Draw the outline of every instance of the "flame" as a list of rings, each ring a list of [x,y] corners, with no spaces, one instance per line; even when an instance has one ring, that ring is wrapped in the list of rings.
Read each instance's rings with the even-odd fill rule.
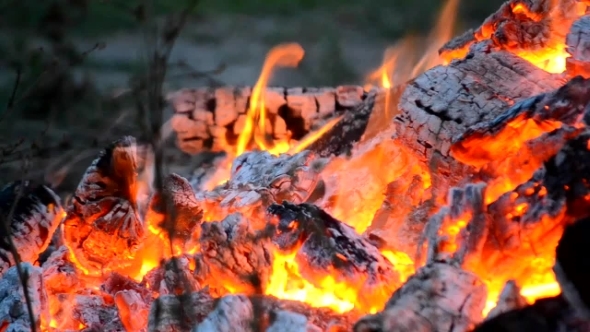
[[[415,265],[413,260],[405,253],[398,251],[385,249],[381,250],[381,254],[389,261],[390,261],[400,275],[400,281],[405,282],[409,277],[415,273]]]
[[[302,59],[305,53],[302,47],[296,43],[290,43],[276,46],[269,51],[264,62],[262,70],[258,80],[253,89],[250,98],[250,103],[247,115],[245,126],[238,138],[236,150],[236,155],[240,155],[245,152],[253,137],[257,146],[262,150],[266,150],[273,154],[285,153],[290,147],[288,142],[281,141],[273,145],[269,143],[265,136],[267,131],[266,122],[267,119],[264,96],[264,92],[273,69],[277,66],[286,67],[296,67]],[[258,121],[257,126],[254,125]]]

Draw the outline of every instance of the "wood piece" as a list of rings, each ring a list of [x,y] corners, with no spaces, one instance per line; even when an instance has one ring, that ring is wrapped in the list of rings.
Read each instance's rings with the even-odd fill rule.
[[[124,331],[125,329],[119,318],[117,308],[112,301],[100,295],[94,295],[58,294],[57,299],[59,304],[58,311],[51,317],[57,322],[58,330],[67,331],[74,331],[78,330],[87,331]]]
[[[181,332],[190,331],[195,325],[199,323],[214,309],[215,301],[206,289],[200,291],[191,293],[188,295],[176,296],[178,295],[163,295],[154,301],[150,309],[148,325],[148,331],[161,332]]]
[[[417,331],[468,331],[482,320],[481,313],[484,307],[487,294],[485,284],[475,275],[450,264],[439,262],[433,262],[423,267],[400,288],[395,292],[382,311],[374,315],[365,316],[354,325],[354,332]]]
[[[277,230],[272,240],[285,252],[296,252],[295,257],[301,275],[307,280],[318,283],[327,274],[332,275],[336,282],[342,282],[355,288],[357,294],[356,305],[360,308],[370,308],[376,302],[385,301],[386,297],[401,285],[399,274],[391,263],[373,245],[363,238],[351,227],[335,219],[317,206],[309,204],[292,204],[284,201],[281,205],[273,204],[267,209],[270,215],[277,217],[273,222]]]
[[[264,217],[266,209],[270,204],[286,200],[297,203],[302,203],[312,197],[321,181],[320,174],[326,162],[325,158],[319,158],[309,151],[305,151],[292,155],[285,154],[278,156],[274,156],[265,151],[253,151],[242,154],[233,161],[230,178],[226,184],[217,187],[213,190],[199,193],[197,198],[209,220],[219,220],[229,214],[238,212],[250,218],[254,222],[252,226],[256,229],[264,228]]]
[[[203,285],[207,285],[216,296],[232,292],[252,294],[260,291],[262,285],[266,285],[272,272],[272,246],[264,231],[256,231],[249,220],[238,214],[230,214],[220,222],[210,222],[202,224],[200,244],[200,251],[196,257],[195,278]]]
[[[448,63],[453,59],[461,59],[466,55],[468,49],[483,48],[490,50],[504,50],[523,57],[542,66],[544,61],[554,61],[553,56],[561,53],[564,41],[574,21],[585,12],[586,5],[576,0],[562,0],[557,2],[550,0],[511,0],[505,2],[498,10],[487,18],[477,30],[467,32],[444,45],[439,52]]]
[[[576,126],[582,121],[582,117],[586,107],[590,101],[590,80],[578,76],[571,80],[559,89],[522,100],[511,107],[503,113],[490,121],[480,122],[466,130],[455,139],[451,148],[452,156],[464,163],[480,167],[485,164],[504,158],[509,154],[519,152],[526,141],[536,138],[543,132],[547,132],[557,129],[563,125]],[[510,141],[510,144],[498,144],[499,141]],[[539,134],[532,136],[531,132]]]
[[[0,191],[0,211],[2,219],[6,221],[12,240],[22,262],[35,263],[41,254],[48,246],[65,213],[62,207],[60,198],[49,188],[43,185],[35,184],[28,181],[17,181],[4,186]],[[14,265],[15,261],[11,251],[7,234],[1,234],[0,239],[0,276],[10,267]]]
[[[160,266],[146,274],[141,283],[142,287],[160,295],[171,294],[179,295],[197,291],[202,288],[194,276],[194,272],[189,265],[194,265],[194,260],[192,257],[180,256],[161,262]]]
[[[245,123],[247,110],[250,104],[249,99],[252,88],[224,87],[213,90],[208,88],[196,89],[184,89],[170,95],[168,99],[175,112],[171,120],[171,127],[177,134],[177,146],[186,153],[194,154],[204,150],[222,151],[235,144],[237,137],[243,130]],[[292,139],[299,140],[311,131],[320,128],[327,120],[354,110],[361,107],[366,97],[362,87],[356,86],[344,86],[335,88],[293,88],[271,87],[265,89],[263,93],[264,99],[264,104],[269,116],[267,130],[273,140],[285,140],[288,132]],[[234,135],[220,137],[218,128],[226,128]]]
[[[3,331],[30,331],[32,328],[24,295],[24,291],[18,274],[17,267],[14,266],[5,271],[0,280],[0,328]],[[34,313],[36,330],[39,331],[41,326],[41,322],[49,322],[47,296],[43,285],[43,281],[41,275],[41,269],[33,266],[29,263],[22,263],[21,267],[24,273],[28,276],[26,284],[26,290],[29,294],[31,300]]]
[[[488,53],[475,53],[462,60],[454,61],[448,66],[435,67],[409,82],[401,97],[399,106],[401,114],[395,117],[397,135],[404,143],[418,154],[430,157],[434,151],[439,151],[444,157],[449,154],[452,138],[459,135],[478,122],[490,120],[498,116],[513,103],[530,96],[556,89],[561,82],[554,76],[507,52]]]
[[[144,223],[139,211],[145,209],[150,189],[152,172],[149,153],[140,148],[133,137],[127,136],[115,142],[105,149],[87,170],[75,193],[64,224],[64,235],[66,244],[86,272],[92,275],[99,275],[110,270],[128,266],[140,245],[144,235]]]
[[[192,330],[195,332],[204,332],[213,331],[226,332],[237,331],[241,332],[254,331],[253,325],[254,324],[254,314],[251,302],[249,300],[245,295],[228,295],[220,299],[211,313],[199,324]]]
[[[502,314],[484,322],[475,328],[472,332],[509,332],[530,331],[543,332],[566,331],[588,331],[590,328],[590,321],[585,320],[581,320],[576,316],[574,311],[560,294],[559,296],[537,300],[534,304],[525,307],[521,309],[510,311]]]
[[[554,270],[556,278],[561,286],[563,296],[578,315],[590,321],[590,287],[587,283],[590,272],[588,269],[590,266],[590,260],[586,256],[581,253],[587,250],[588,243],[586,239],[590,231],[590,218],[583,218],[566,227],[556,249],[556,254]]]
[[[186,250],[190,249],[185,246],[190,242],[198,241],[200,229],[200,224],[203,219],[203,210],[196,199],[195,194],[188,180],[174,173],[167,176],[164,180],[162,191],[153,194],[145,218],[147,226],[151,231],[160,235],[166,240],[172,239],[175,247]]]
[[[489,313],[485,320],[489,320],[503,313],[523,308],[527,306],[527,302],[525,298],[520,294],[521,289],[518,286],[514,280],[508,280],[505,285],[501,292],[496,305]]]
[[[43,270],[42,274],[45,288],[49,295],[64,293],[68,293],[76,289],[83,288],[85,285],[80,277],[80,273],[73,262],[71,262],[69,258],[70,252],[66,246],[62,246],[52,254],[42,266]]]
[[[590,15],[585,15],[574,22],[566,38],[567,51],[571,56],[566,59],[566,66],[569,73],[581,75],[589,79],[590,75]]]

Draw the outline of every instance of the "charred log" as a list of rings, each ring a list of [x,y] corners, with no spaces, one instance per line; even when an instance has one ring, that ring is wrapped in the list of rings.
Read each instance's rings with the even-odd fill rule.
[[[24,292],[26,290],[29,294],[31,300],[34,313],[36,330],[39,331],[41,322],[49,322],[49,311],[47,300],[47,295],[45,291],[41,274],[41,269],[34,267],[28,263],[22,263],[21,267],[27,276],[26,289],[23,289],[16,266],[9,268],[2,276],[0,280],[0,330],[9,332],[26,331],[31,331],[31,324],[25,299]]]
[[[109,270],[127,266],[140,245],[145,231],[141,212],[145,207],[150,189],[150,155],[139,146],[133,137],[125,137],[108,146],[91,165],[87,170],[75,193],[64,224],[64,232],[65,242],[79,263],[92,274],[100,274]]]
[[[0,276],[9,268],[15,264],[15,260],[11,252],[8,236],[10,236],[22,262],[35,263],[42,252],[48,247],[53,235],[64,215],[64,210],[61,205],[60,198],[48,187],[31,183],[18,181],[5,186],[0,192],[0,211],[2,218],[8,228],[9,234],[3,233],[0,237]]]
[[[260,292],[262,285],[267,283],[272,271],[272,245],[266,231],[256,231],[252,226],[249,220],[238,214],[231,214],[220,222],[211,222],[202,224],[200,244],[200,252],[196,257],[196,263],[195,276],[200,284],[209,286],[213,294],[220,295],[230,293],[226,285],[232,285],[232,293],[239,292],[250,294]]]
[[[588,78],[590,77],[590,15],[586,15],[574,22],[566,39],[567,51],[571,56],[566,59],[566,65],[568,72],[578,74]]]
[[[375,246],[361,236],[351,227],[335,219],[327,213],[316,206],[308,204],[295,205],[284,201],[281,205],[270,205],[268,213],[277,219],[272,223],[277,225],[277,230],[273,240],[283,250],[287,252],[297,252],[295,259],[303,276],[310,280],[318,280],[318,274],[322,275],[329,274],[334,275],[337,282],[344,282],[358,287],[358,302],[370,306],[375,299],[386,298],[395,289],[401,285],[400,277],[394,266],[383,256]],[[364,280],[359,285],[358,280]]]
[[[152,197],[148,211],[145,218],[148,228],[153,232],[164,235],[166,239],[170,237],[180,248],[184,248],[185,244],[190,240],[199,239],[200,224],[203,218],[203,211],[196,198],[193,190],[188,180],[176,174],[170,174],[164,181],[162,192],[156,192]]]
[[[590,328],[590,322],[577,318],[574,311],[561,295],[551,298],[540,299],[533,304],[520,309],[515,310],[504,313],[484,322],[475,328],[472,332],[507,332],[528,331],[545,332],[568,331],[577,332],[588,331]]]
[[[58,326],[57,330],[66,330],[91,331],[124,331],[125,329],[119,318],[117,308],[113,302],[100,295],[58,294],[56,297],[59,304],[57,307],[58,311],[52,315]]]
[[[500,115],[513,103],[533,95],[553,90],[560,86],[560,81],[554,76],[536,67],[519,57],[506,52],[483,53],[479,52],[468,55],[466,59],[452,62],[449,66],[441,66],[431,69],[409,83],[401,97],[399,105],[401,113],[394,120],[398,136],[401,141],[420,155],[425,155],[428,159],[435,150],[444,156],[448,156],[453,138],[463,133],[470,127],[482,121],[488,121]]]
[[[590,218],[584,218],[566,227],[556,249],[556,262],[554,268],[555,275],[561,287],[563,296],[569,303],[572,308],[581,316],[590,322],[590,286],[587,281],[590,274],[590,260],[580,253],[584,252],[588,244],[586,240],[588,232],[590,231]]]
[[[318,158],[308,150],[292,155],[285,154],[278,156],[273,156],[265,151],[255,151],[243,154],[234,160],[229,181],[209,192],[200,193],[197,198],[202,205],[210,219],[218,220],[229,214],[238,212],[250,217],[254,221],[263,222],[266,208],[271,204],[286,200],[298,203],[306,202],[313,195],[321,182],[320,173],[326,162],[323,158]],[[265,228],[265,224],[252,224],[257,229]]]
[[[189,292],[196,292],[202,288],[195,278],[194,276],[194,272],[190,265],[195,263],[190,257],[182,256],[163,261],[159,267],[149,272],[144,277],[141,284],[148,289],[161,295],[170,294],[180,295]]]
[[[150,311],[148,325],[148,331],[161,332],[182,332],[189,331],[196,325],[204,320],[207,315],[215,308],[215,301],[205,289],[200,291],[179,296],[173,295],[163,295],[153,302]]]
[[[177,145],[182,151],[191,154],[206,150],[223,151],[229,145],[235,144],[238,136],[243,130],[250,101],[251,88],[224,87],[216,89],[187,89],[176,92],[169,98],[175,113],[170,124],[177,135]],[[290,139],[299,140],[309,132],[320,128],[330,119],[354,110],[365,101],[366,94],[361,86],[342,86],[335,88],[267,88],[263,94],[264,102],[268,116],[266,126],[269,136],[276,141]]]
[[[83,281],[79,279],[79,272],[74,263],[69,258],[70,253],[66,246],[62,246],[51,255],[42,267],[43,269],[43,277],[44,285],[48,293],[51,294],[68,293],[78,288],[82,288],[84,285]]]
[[[354,332],[416,331],[468,331],[481,321],[481,313],[484,307],[487,295],[486,287],[480,279],[475,275],[450,264],[439,262],[433,262],[423,267],[403,285],[400,289],[396,291],[380,313],[364,317],[355,324]]]

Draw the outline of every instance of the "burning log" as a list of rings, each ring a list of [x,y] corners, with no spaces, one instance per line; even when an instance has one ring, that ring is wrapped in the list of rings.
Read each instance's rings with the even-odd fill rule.
[[[269,208],[267,213],[278,218],[272,223],[277,225],[277,230],[273,240],[284,252],[295,252],[295,259],[302,275],[308,280],[320,280],[325,275],[334,275],[335,282],[343,282],[350,285],[354,285],[358,292],[357,303],[364,307],[372,307],[377,299],[385,300],[392,292],[400,286],[400,277],[395,268],[374,246],[355,232],[353,228],[333,218],[327,213],[316,206],[308,204],[295,205],[284,201],[281,205],[272,204]]]
[[[272,261],[272,246],[269,238],[264,231],[256,231],[251,222],[239,214],[230,214],[220,222],[211,222],[202,224],[200,244],[200,252],[196,257],[196,263],[195,276],[200,283],[209,286],[213,294],[220,295],[231,292],[243,292],[249,294],[255,293],[260,290],[260,287],[268,282],[271,273]]]
[[[537,300],[534,304],[515,310],[504,313],[484,322],[473,330],[473,332],[506,332],[529,331],[543,332],[566,331],[587,331],[590,327],[590,321],[580,319],[576,316],[574,311],[560,294],[559,296]]]
[[[31,331],[31,324],[25,299],[23,287],[18,274],[17,267],[13,266],[5,272],[0,280],[0,330],[8,332],[27,331]],[[28,263],[22,263],[21,267],[26,276],[26,290],[32,303],[32,308],[34,312],[36,330],[39,330],[41,322],[49,322],[47,296],[44,287],[40,268],[34,267]]]
[[[174,242],[178,243],[178,247],[186,249],[185,246],[188,242],[198,241],[199,235],[200,227],[204,214],[202,209],[196,199],[195,194],[188,180],[176,174],[170,174],[164,181],[162,192],[157,192],[153,195],[145,218],[147,226],[153,233],[162,234],[165,239],[172,238]]]
[[[190,266],[192,263],[194,266],[194,261],[190,258],[181,256],[172,258],[161,263],[159,267],[147,273],[142,280],[142,285],[148,289],[161,295],[170,294],[174,294],[179,295],[188,292],[194,292],[199,290],[202,288],[193,275],[194,273]]]
[[[9,268],[15,264],[15,260],[11,253],[8,236],[11,237],[22,262],[36,262],[40,255],[48,246],[56,229],[63,218],[64,212],[59,198],[52,190],[45,186],[33,184],[27,181],[23,182],[19,181],[5,186],[0,192],[0,212],[2,216],[2,222],[6,222],[10,234],[0,235],[0,276]]]
[[[235,159],[232,165],[231,176],[227,183],[217,187],[212,191],[201,193],[196,197],[206,211],[209,220],[221,219],[228,214],[238,212],[250,217],[254,221],[264,221],[264,214],[267,207],[271,204],[286,200],[297,203],[302,203],[313,197],[317,196],[317,191],[321,189],[321,182],[320,173],[325,164],[326,160],[315,156],[309,151],[305,151],[292,155],[285,154],[278,156],[273,156],[265,151],[252,151],[244,154]],[[256,229],[264,228],[264,224],[253,224]]]
[[[347,118],[357,129],[353,131],[349,129],[338,135],[351,135],[360,137],[368,119],[374,98],[367,100],[367,95],[361,86],[341,86],[336,88],[268,88],[263,92],[264,104],[267,114],[266,133],[276,141],[292,139],[299,140],[311,131],[319,129],[330,119],[343,114],[356,113],[357,107],[364,111],[362,115]],[[252,89],[248,87],[244,88],[225,87],[212,90],[208,88],[182,90],[175,93],[169,98],[176,114],[171,118],[171,125],[177,136],[177,146],[186,153],[193,154],[203,150],[224,151],[230,145],[234,145],[246,122],[247,112],[250,105],[250,96]],[[364,126],[358,124],[364,121]]]
[[[587,245],[586,236],[590,230],[590,218],[584,218],[566,227],[556,249],[556,260],[554,268],[555,275],[561,287],[563,296],[579,316],[589,321],[588,326],[590,326],[590,288],[587,284],[588,276],[590,273],[587,268],[590,264],[590,260],[578,255],[585,250]]]
[[[105,149],[87,170],[75,193],[64,224],[64,238],[66,244],[82,268],[89,274],[98,274],[129,265],[144,236],[144,224],[140,213],[145,208],[151,185],[150,155],[139,146],[133,137],[127,136],[115,142]]]
[[[481,53],[483,52],[471,53],[465,60],[454,61],[448,66],[439,66],[428,71],[409,82],[400,99],[399,106],[401,113],[394,118],[398,138],[419,155],[430,157],[435,150],[448,157],[453,138],[463,133],[470,127],[482,121],[488,121],[498,116],[514,103],[529,96],[553,90],[562,84],[556,77],[536,67],[517,56],[506,52]]]
[[[578,74],[588,78],[590,77],[590,15],[585,15],[574,22],[566,39],[567,51],[571,56],[566,59],[566,67],[569,72]]]
[[[163,295],[154,301],[150,309],[148,325],[148,331],[161,332],[180,332],[189,331],[200,322],[214,309],[215,301],[205,289],[200,291],[181,295]]]

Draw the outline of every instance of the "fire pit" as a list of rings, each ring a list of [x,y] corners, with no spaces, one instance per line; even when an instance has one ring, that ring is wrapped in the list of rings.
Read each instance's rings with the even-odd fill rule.
[[[63,203],[48,187],[27,182],[10,183],[0,191],[0,204],[11,234],[0,237],[0,331],[226,331],[590,331],[590,307],[585,254],[590,227],[590,83],[590,15],[585,14],[590,3],[580,0],[509,0],[477,30],[471,30],[443,45],[437,62],[417,60],[408,80],[383,72],[381,87],[342,86],[333,88],[266,88],[273,66],[296,66],[305,53],[298,44],[283,44],[269,52],[259,82],[253,87],[186,89],[169,95],[177,147],[185,152],[223,151],[226,155],[210,173],[166,174],[162,188],[153,188],[153,151],[133,137],[123,137],[104,149],[87,170],[71,200]],[[34,323],[30,318],[25,296],[31,301]],[[22,264],[10,251],[16,247]],[[456,7],[456,1],[449,1],[447,11]]]

